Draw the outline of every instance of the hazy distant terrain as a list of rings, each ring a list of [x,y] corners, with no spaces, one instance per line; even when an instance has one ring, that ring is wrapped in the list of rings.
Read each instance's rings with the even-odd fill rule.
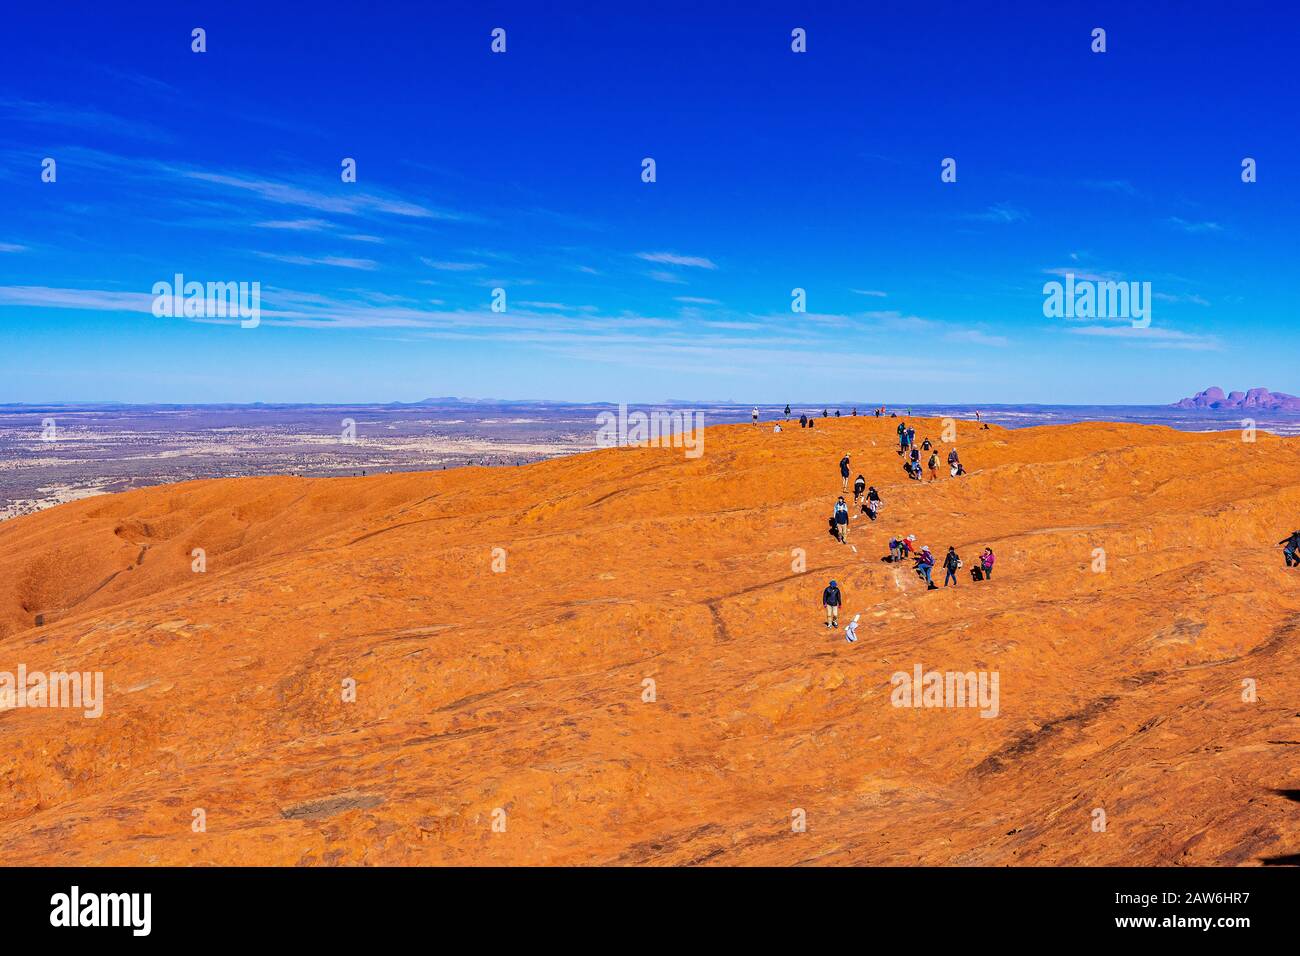
[[[91,495],[192,479],[262,475],[347,476],[385,472],[432,470],[468,465],[517,465],[596,447],[597,416],[615,405],[432,399],[421,403],[376,405],[118,405],[106,404],[0,405],[0,520]],[[1012,427],[1094,420],[1163,424],[1190,431],[1237,429],[1247,413],[1240,410],[1188,410],[1165,406],[989,406],[979,410],[983,420]],[[676,406],[702,410],[709,425],[749,420],[752,406],[738,403],[672,403]],[[1251,410],[1258,428],[1282,434],[1300,434],[1300,414]],[[890,407],[888,413],[975,418],[975,406],[916,406]],[[791,403],[793,419],[802,413],[853,416],[854,405]],[[783,418],[784,406],[761,405],[762,419]],[[858,415],[870,415],[875,406],[857,405]],[[355,440],[344,439],[350,421]]]

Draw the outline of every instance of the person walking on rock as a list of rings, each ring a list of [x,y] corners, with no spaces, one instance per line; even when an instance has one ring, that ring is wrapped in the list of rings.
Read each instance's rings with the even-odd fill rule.
[[[834,517],[836,525],[837,537],[841,543],[846,543],[849,518],[849,514],[848,507],[843,496],[839,496],[834,511]]]
[[[848,491],[850,471],[850,456],[847,452],[840,461],[840,471],[842,479],[842,491]]]
[[[826,612],[826,628],[838,627],[838,616],[840,607],[842,603],[842,594],[835,580],[831,580],[828,586],[824,589],[822,602]]]
[[[948,587],[951,580],[953,587],[958,586],[956,571],[963,565],[953,546],[950,546],[943,562],[943,565],[945,570],[944,587]]]

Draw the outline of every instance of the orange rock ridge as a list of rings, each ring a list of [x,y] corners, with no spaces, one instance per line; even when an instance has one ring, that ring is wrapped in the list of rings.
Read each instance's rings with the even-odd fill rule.
[[[614,448],[520,467],[330,479],[256,478],[189,482],[80,501],[0,524],[0,670],[103,672],[104,716],[31,706],[0,711],[0,859],[13,864],[890,864],[1252,864],[1300,852],[1300,808],[1276,791],[1296,787],[1300,738],[1300,572],[1285,569],[1275,541],[1300,523],[1300,441],[1100,423],[1007,430],[960,422],[957,444],[969,475],[921,485],[902,475],[891,418],[819,420],[816,429],[712,426],[701,458],[662,448]],[[924,670],[998,672],[999,716],[985,719],[975,709],[892,707],[892,674]],[[890,532],[913,533],[939,556],[953,543],[969,568],[986,545],[998,555],[994,580],[930,593],[907,569],[880,561]],[[826,533],[844,451],[885,500],[878,523],[855,513],[846,547]],[[821,590],[834,577],[845,591],[844,621],[862,615],[856,645],[822,626]],[[942,433],[934,419],[915,421],[918,438]]]

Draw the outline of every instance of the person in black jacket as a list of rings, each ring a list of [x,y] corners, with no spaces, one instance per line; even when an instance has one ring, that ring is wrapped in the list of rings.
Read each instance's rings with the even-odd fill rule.
[[[836,581],[832,579],[823,593],[823,605],[826,610],[827,619],[826,628],[838,627],[838,617],[839,609],[842,603],[842,596]]]
[[[1284,545],[1284,556],[1287,567],[1300,566],[1300,530],[1295,530],[1288,537],[1283,539],[1278,543]]]
[[[956,552],[954,547],[950,546],[945,557],[943,564],[945,570],[944,587],[947,588],[950,579],[953,586],[957,586],[957,577],[956,572],[961,565],[960,559]]]

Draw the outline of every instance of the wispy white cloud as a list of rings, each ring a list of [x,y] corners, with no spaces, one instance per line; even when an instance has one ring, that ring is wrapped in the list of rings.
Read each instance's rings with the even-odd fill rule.
[[[296,220],[277,220],[257,222],[253,225],[260,228],[295,231],[321,231],[331,228],[331,223],[318,219],[298,219]]]
[[[651,278],[658,282],[670,284],[686,284],[686,281],[677,274],[661,270],[655,270],[646,274]]]
[[[1193,294],[1172,294],[1159,292],[1155,292],[1152,297],[1157,300],[1172,303],[1188,303],[1208,307],[1210,302],[1201,296]]]
[[[637,254],[637,258],[654,263],[705,269],[710,270],[715,270],[719,267],[707,258],[696,256],[686,256],[668,252],[642,252]]]
[[[28,247],[23,245],[10,243],[0,242],[0,253],[11,253],[25,251]]]
[[[1089,270],[1081,270],[1074,267],[1045,268],[1042,273],[1063,278],[1072,274],[1075,280],[1101,282],[1118,281],[1124,277],[1122,272],[1109,271],[1101,272]]]
[[[1028,218],[1028,213],[1008,204],[1000,203],[991,206],[980,212],[964,214],[961,218],[971,221],[977,221],[995,223],[1009,223],[1022,221]]]
[[[1193,334],[1154,326],[1142,328],[1125,325],[1112,326],[1091,325],[1066,329],[1071,334],[1109,338],[1153,348],[1210,351],[1220,350],[1222,345],[1216,336]]]
[[[476,262],[440,261],[421,256],[421,262],[430,267],[440,271],[455,272],[466,272],[479,270],[485,268],[485,264]]]
[[[693,296],[675,296],[674,300],[685,304],[696,305],[722,305],[718,300],[710,298]]]
[[[258,251],[256,255],[268,259],[290,264],[311,266],[316,265],[322,265],[361,270],[373,270],[378,266],[374,260],[334,256],[323,256],[317,257],[300,255],[271,253]]]
[[[1009,345],[1009,340],[1003,336],[991,335],[976,329],[963,329],[945,333],[944,337],[947,341],[978,345],[997,347],[1003,347]]]
[[[82,132],[95,131],[130,138],[170,142],[173,138],[170,133],[149,122],[129,118],[87,107],[71,107],[59,104],[12,97],[0,97],[0,117],[7,126],[17,124],[59,126],[71,128]]]
[[[1196,234],[1219,233],[1223,228],[1219,223],[1211,221],[1189,221],[1176,216],[1167,218],[1167,222],[1188,233]]]
[[[220,173],[185,167],[166,167],[182,177],[230,189],[251,192],[266,201],[338,214],[359,215],[382,213],[400,217],[453,221],[467,218],[463,215],[371,192],[347,192],[329,193],[299,185],[253,177]]]
[[[878,290],[850,289],[850,291],[856,294],[865,296],[883,298],[887,297],[888,293]]]
[[[1081,185],[1095,191],[1109,192],[1132,196],[1137,195],[1138,191],[1129,180],[1121,179],[1110,179],[1106,180],[1084,180]]]

